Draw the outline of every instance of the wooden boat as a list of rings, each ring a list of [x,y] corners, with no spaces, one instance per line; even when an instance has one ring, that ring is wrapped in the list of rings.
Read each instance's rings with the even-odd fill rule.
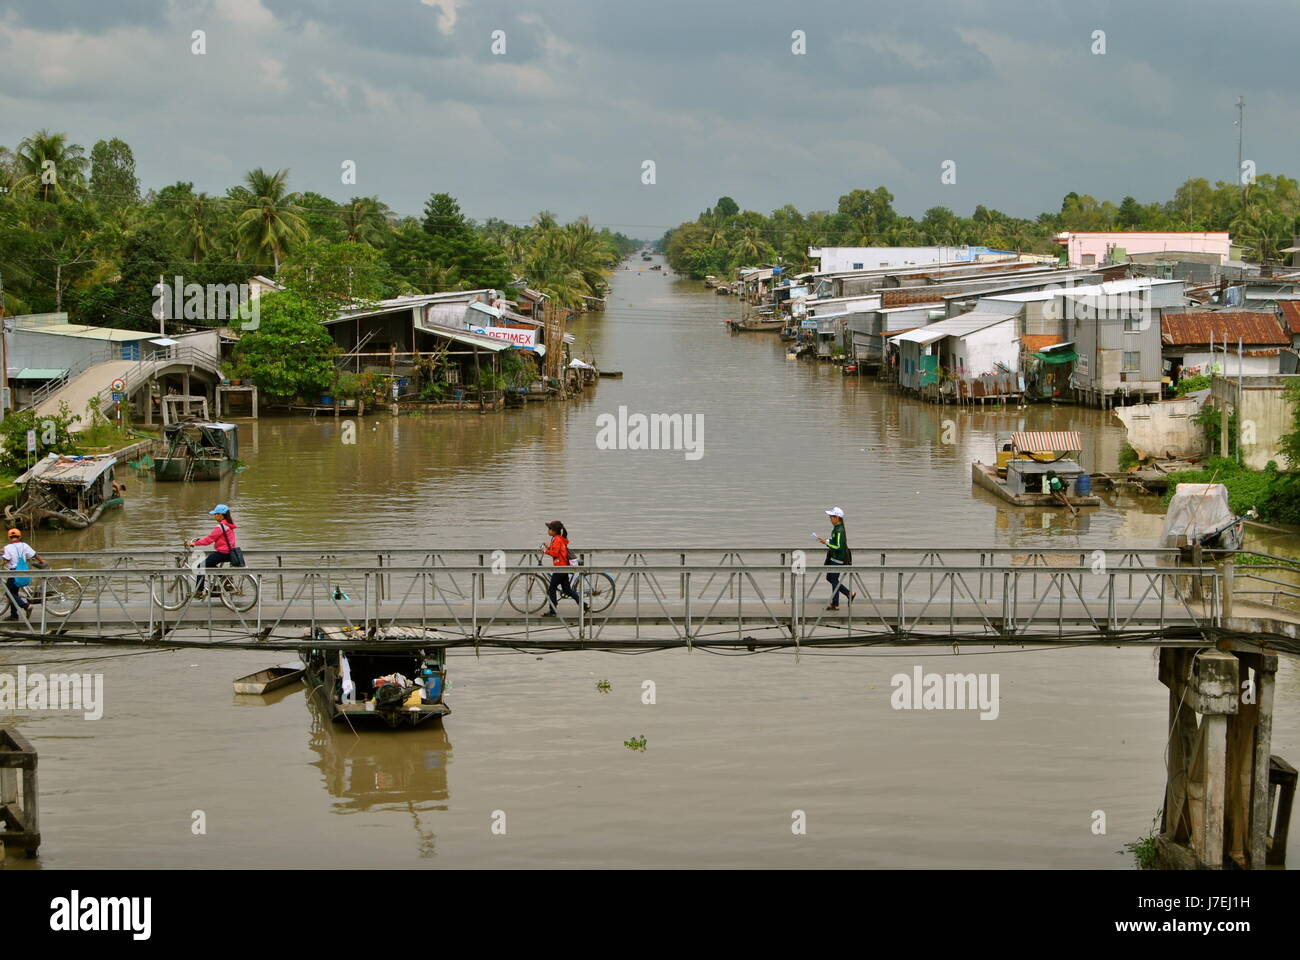
[[[1061,500],[1050,493],[1042,492],[1048,465],[1028,460],[1013,460],[1008,465],[1007,478],[1000,476],[995,466],[975,460],[972,465],[972,482],[976,485],[992,492],[1012,505],[1040,507],[1063,506]],[[1051,467],[1066,484],[1065,499],[1072,506],[1101,506],[1101,498],[1092,494],[1080,495],[1075,492],[1078,479],[1084,472],[1077,462],[1063,459],[1052,463]]]
[[[733,321],[733,329],[742,332],[779,332],[787,322],[783,319],[752,319]]]
[[[418,631],[397,630],[386,645],[383,638],[347,649],[329,648],[309,648],[301,651],[307,683],[312,697],[330,720],[337,723],[381,722],[392,728],[417,725],[431,718],[449,715],[450,709],[443,700],[445,685],[445,649],[425,648],[401,642],[405,633]],[[317,640],[357,640],[356,635],[341,628],[317,629]]]
[[[166,445],[165,455],[154,459],[154,475],[156,480],[163,481],[217,480],[229,473],[238,461],[237,425],[229,423],[201,420],[187,420],[165,426],[163,440]]]
[[[271,667],[234,680],[233,685],[235,694],[254,695],[263,695],[300,681],[304,674],[304,668],[280,667]]]
[[[34,528],[43,523],[55,528],[83,529],[97,521],[105,509],[122,505],[124,486],[114,481],[114,467],[118,461],[113,455],[71,456],[51,453],[13,481],[23,490],[19,504],[5,507],[5,518],[12,523]]]

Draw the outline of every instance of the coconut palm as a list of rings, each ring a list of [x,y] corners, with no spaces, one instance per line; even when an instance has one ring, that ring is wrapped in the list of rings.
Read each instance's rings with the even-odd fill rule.
[[[40,130],[20,142],[14,156],[17,177],[14,185],[16,190],[28,193],[45,202],[63,200],[78,193],[84,185],[87,162],[82,146],[69,143],[66,134]]]
[[[384,245],[389,222],[387,214],[389,209],[375,197],[354,197],[340,209],[340,221],[347,241],[365,243],[378,247]]]
[[[302,209],[297,203],[297,195],[286,191],[288,169],[270,173],[258,167],[245,176],[245,186],[230,190],[230,198],[242,212],[236,215],[234,225],[241,250],[254,254],[264,262],[270,258],[277,272],[286,252],[296,242],[307,239],[309,233],[302,216]]]
[[[201,192],[185,198],[179,206],[172,224],[172,233],[182,243],[187,255],[195,262],[205,259],[213,249],[217,242],[221,225],[222,201]]]

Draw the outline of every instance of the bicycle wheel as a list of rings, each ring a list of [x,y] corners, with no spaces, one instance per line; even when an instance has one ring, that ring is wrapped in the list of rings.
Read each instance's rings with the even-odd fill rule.
[[[47,579],[42,584],[41,598],[46,610],[53,615],[65,618],[78,608],[82,600],[83,588],[82,584],[74,578],[66,575]]]
[[[530,573],[516,575],[510,582],[507,588],[507,598],[511,606],[521,614],[535,614],[541,612],[547,604],[547,593],[548,581],[543,575]]]
[[[176,611],[189,602],[194,592],[194,578],[187,573],[179,572],[173,575],[163,575],[151,582],[151,593],[153,601],[165,611]]]
[[[578,591],[590,608],[591,612],[598,613],[607,609],[614,601],[616,594],[616,582],[611,575],[604,573],[584,573],[579,576]]]
[[[221,585],[221,599],[224,605],[234,612],[241,613],[246,612],[251,609],[257,604],[259,596],[259,584],[254,576],[247,574],[228,574],[220,577]]]

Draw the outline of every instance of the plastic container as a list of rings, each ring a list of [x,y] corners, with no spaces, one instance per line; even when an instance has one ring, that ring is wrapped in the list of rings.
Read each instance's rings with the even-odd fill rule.
[[[1081,497],[1086,496],[1090,496],[1092,488],[1090,475],[1086,474],[1081,474],[1076,478],[1075,487],[1075,494]]]

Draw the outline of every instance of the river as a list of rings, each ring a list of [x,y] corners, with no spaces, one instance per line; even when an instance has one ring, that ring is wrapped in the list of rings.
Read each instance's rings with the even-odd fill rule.
[[[631,657],[600,653],[452,655],[447,699],[455,711],[439,728],[383,733],[316,724],[300,689],[264,700],[233,696],[230,679],[272,663],[256,653],[108,652],[58,648],[4,650],[0,666],[59,661],[59,669],[104,672],[107,709],[98,721],[51,712],[19,714],[16,721],[40,752],[43,847],[38,861],[14,867],[664,866],[1132,868],[1122,845],[1148,832],[1162,800],[1166,702],[1151,650],[877,650],[846,655],[771,653],[736,658],[684,651]],[[907,400],[869,379],[842,376],[837,366],[790,361],[774,334],[729,335],[719,322],[740,307],[696,283],[642,268],[615,271],[608,311],[576,321],[577,353],[626,372],[574,400],[497,413],[363,418],[350,445],[333,418],[267,418],[240,424],[246,471],[215,484],[160,484],[131,478],[127,506],[84,532],[39,534],[34,546],[50,551],[174,544],[210,529],[206,513],[216,501],[232,505],[245,546],[519,546],[542,542],[545,520],[563,519],[575,545],[804,545],[832,505],[844,508],[852,546],[1155,546],[1162,518],[1155,500],[1104,492],[1106,504],[1075,521],[1057,511],[1016,509],[970,486],[969,461],[992,458],[994,431],[1016,428],[1081,431],[1086,469],[1114,469],[1124,432],[1110,413],[1068,406],[953,409]],[[995,722],[966,711],[893,711],[889,678],[917,664],[926,670],[998,673],[1002,706]],[[596,418],[623,405],[631,412],[703,414],[703,454],[597,449]],[[1300,673],[1281,657],[1272,751],[1295,762],[1300,753]],[[1249,546],[1277,550],[1286,537],[1256,534]],[[642,704],[642,681],[655,681],[656,703]],[[645,735],[645,752],[627,750],[624,739]]]

